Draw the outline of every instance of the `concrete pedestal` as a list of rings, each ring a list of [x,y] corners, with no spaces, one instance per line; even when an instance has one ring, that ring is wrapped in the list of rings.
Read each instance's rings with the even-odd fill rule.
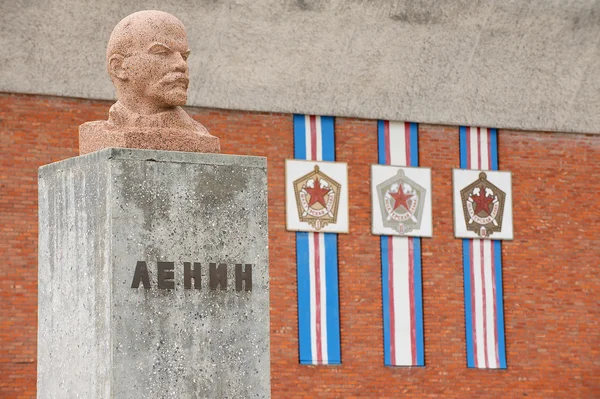
[[[270,398],[268,258],[266,159],[257,157],[126,149],[107,149],[42,167],[39,172],[39,269],[38,398],[178,398]]]

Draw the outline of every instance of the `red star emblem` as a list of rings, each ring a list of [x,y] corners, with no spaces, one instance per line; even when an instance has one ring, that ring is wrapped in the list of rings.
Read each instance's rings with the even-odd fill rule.
[[[390,191],[390,195],[394,198],[395,202],[394,203],[394,210],[398,208],[399,206],[403,206],[407,211],[409,210],[408,201],[408,200],[414,196],[413,194],[405,194],[401,186],[397,189],[399,190],[395,193]]]
[[[481,186],[480,191],[478,195],[472,195],[471,197],[476,206],[475,207],[474,213],[477,214],[481,211],[483,211],[487,214],[490,214],[489,205],[493,201],[493,197],[487,197],[485,193],[485,187]]]
[[[311,208],[315,203],[319,203],[324,207],[326,206],[325,195],[330,192],[330,188],[321,188],[319,179],[315,177],[314,187],[310,187],[306,186],[305,189],[308,193],[310,195],[310,199],[308,204]]]

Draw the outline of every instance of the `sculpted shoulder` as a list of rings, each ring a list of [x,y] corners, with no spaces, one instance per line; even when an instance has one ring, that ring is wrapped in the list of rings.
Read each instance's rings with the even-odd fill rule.
[[[126,112],[119,112],[119,102],[111,107],[108,121],[96,121],[84,123],[79,127],[80,145],[80,154],[84,154],[110,147],[116,147],[163,150],[214,153],[220,153],[220,143],[218,138],[210,134],[208,130],[200,123],[191,118],[180,106],[172,110],[150,115],[142,115]]]

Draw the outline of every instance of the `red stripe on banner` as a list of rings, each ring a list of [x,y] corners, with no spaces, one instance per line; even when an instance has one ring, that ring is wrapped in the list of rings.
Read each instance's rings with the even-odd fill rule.
[[[404,130],[405,140],[405,151],[406,161],[404,166],[411,166],[410,153],[410,123],[405,121],[404,125],[405,131]]]
[[[384,130],[385,150],[385,164],[391,164],[390,145],[390,134],[389,121],[385,120],[387,121],[384,121]]]
[[[474,283],[475,285],[474,276],[474,266],[473,262],[474,258],[473,249],[473,240],[470,240],[469,245],[471,263],[470,261],[470,267],[471,281],[473,282],[473,286],[471,290],[471,308],[473,311],[473,320],[472,333],[474,338],[473,341],[473,351],[474,355],[475,367],[478,367],[477,354],[477,314],[475,306],[475,290]]]
[[[320,364],[322,361],[321,322],[321,306],[320,293],[321,289],[320,272],[320,256],[319,237],[319,233],[313,233],[314,254],[315,272],[315,283],[316,305],[316,328],[317,356],[317,362]]]
[[[470,169],[471,167],[471,137],[470,132],[471,128],[470,127],[466,127],[466,132],[467,130],[466,136],[467,144],[466,149],[467,147],[467,167],[465,168]]]
[[[492,270],[493,303],[496,304],[496,294],[497,296],[496,288],[495,265],[494,263],[495,257],[493,241],[491,241],[491,248]],[[494,311],[494,334],[495,340],[494,345],[494,349],[496,361],[496,367],[499,367],[500,361],[499,363],[498,344],[498,340],[497,317],[497,313],[498,312]]]
[[[411,355],[412,365],[416,364],[416,323],[415,312],[414,281],[414,238],[408,236],[407,241],[408,239],[409,273],[409,284],[410,306],[411,337]]]
[[[311,145],[311,160],[317,160],[317,133],[316,120],[316,116],[312,115],[308,118],[310,118],[310,123]]]
[[[481,159],[481,140],[480,129],[481,128],[477,127],[477,135],[476,133],[477,139],[478,157],[478,164],[476,169],[481,169],[482,162]]]
[[[393,237],[388,236],[388,255],[389,271],[388,275],[389,297],[390,305],[389,303],[390,313],[390,342],[391,362],[392,366],[396,364],[395,351],[395,317],[394,294],[394,286],[393,281],[394,273],[393,250]]]
[[[489,367],[488,353],[487,332],[487,313],[486,298],[485,275],[485,266],[484,247],[485,243],[482,239],[480,242],[480,261],[481,277],[482,299],[482,303],[483,331],[484,353],[485,368]]]

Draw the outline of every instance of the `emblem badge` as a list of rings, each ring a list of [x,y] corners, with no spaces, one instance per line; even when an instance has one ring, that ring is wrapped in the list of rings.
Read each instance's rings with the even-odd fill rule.
[[[316,164],[313,171],[299,178],[293,182],[293,186],[296,199],[299,221],[309,223],[317,232],[329,224],[335,224],[337,219],[341,188],[341,184],[319,170],[321,169]]]
[[[487,180],[487,173],[481,172],[478,179],[460,191],[460,195],[466,227],[467,231],[473,231],[482,238],[486,238],[495,232],[501,232],[506,197],[506,193]]]
[[[402,235],[420,228],[424,208],[426,189],[407,177],[402,169],[398,169],[397,175],[377,185],[377,193],[379,201],[383,226],[391,228],[395,230]]]

